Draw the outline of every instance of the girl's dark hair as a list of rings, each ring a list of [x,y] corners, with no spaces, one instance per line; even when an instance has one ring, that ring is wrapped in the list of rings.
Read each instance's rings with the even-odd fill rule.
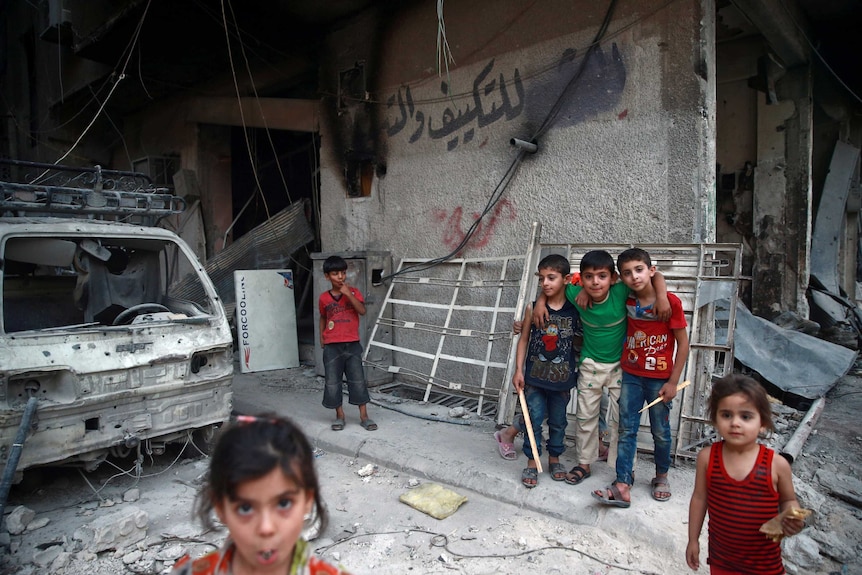
[[[196,500],[195,511],[204,526],[211,529],[215,527],[212,518],[214,504],[225,499],[235,500],[239,486],[244,482],[261,478],[277,468],[301,490],[313,490],[315,507],[320,532],[324,532],[328,519],[322,500],[311,446],[302,431],[289,419],[272,414],[265,414],[253,417],[246,417],[240,422],[228,424],[221,432],[212,453],[207,480]]]
[[[774,424],[772,418],[772,409],[766,391],[760,383],[748,376],[737,374],[730,374],[714,382],[708,404],[708,415],[711,422],[715,423],[720,401],[726,397],[739,393],[746,395],[754,405],[759,414],[762,426],[770,432],[774,431]]]
[[[583,257],[580,262],[579,268],[582,273],[588,269],[597,269],[595,270],[607,269],[611,274],[616,273],[616,270],[613,258],[606,250],[593,250],[586,253]]]

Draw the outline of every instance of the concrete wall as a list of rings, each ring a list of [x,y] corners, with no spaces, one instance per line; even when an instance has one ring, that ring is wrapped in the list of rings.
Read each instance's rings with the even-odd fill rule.
[[[325,250],[390,250],[396,263],[402,256],[435,257],[452,252],[488,201],[516,154],[510,138],[530,140],[577,69],[605,15],[606,5],[583,1],[548,1],[525,6],[518,1],[450,1],[445,4],[445,28],[455,62],[439,78],[435,72],[436,34],[435,2],[424,1],[401,13],[387,31],[376,62],[379,85],[369,86],[368,100],[350,105],[335,120],[324,124],[321,181],[322,241]],[[677,242],[710,241],[714,238],[714,47],[712,41],[713,2],[677,2],[663,7],[661,1],[620,1],[605,37],[573,91],[565,97],[555,122],[538,140],[539,153],[528,156],[463,253],[468,257],[520,253],[526,249],[531,221],[543,222],[543,241],[598,242]],[[369,197],[347,197],[345,157],[370,141],[377,171]],[[369,21],[359,20],[329,38],[329,51],[337,56],[336,68],[349,69],[361,56],[361,38],[368,33]]]

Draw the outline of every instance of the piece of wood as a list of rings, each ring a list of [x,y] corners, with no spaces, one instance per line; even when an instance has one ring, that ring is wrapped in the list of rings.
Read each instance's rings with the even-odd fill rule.
[[[533,431],[532,424],[523,390],[519,390],[518,394],[526,429],[532,452],[536,461],[538,474],[543,472],[541,461],[539,456],[535,437]]]
[[[641,413],[646,410],[660,402],[663,398],[659,397],[654,400],[642,408],[638,413]],[[691,384],[691,381],[685,380],[677,385],[677,392],[687,387]]]

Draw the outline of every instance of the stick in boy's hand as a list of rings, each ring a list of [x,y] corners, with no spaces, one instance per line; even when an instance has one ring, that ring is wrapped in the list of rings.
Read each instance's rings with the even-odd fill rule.
[[[646,410],[662,401],[663,397],[658,397],[645,406],[641,409],[640,409],[638,413],[641,413]],[[677,385],[677,392],[689,386],[691,382],[688,380],[686,380]]]
[[[538,473],[542,473],[543,470],[541,462],[541,458],[537,456],[539,452],[538,451],[531,420],[523,389],[518,390],[518,395],[525,426],[532,451],[532,453],[536,455],[535,459]]]

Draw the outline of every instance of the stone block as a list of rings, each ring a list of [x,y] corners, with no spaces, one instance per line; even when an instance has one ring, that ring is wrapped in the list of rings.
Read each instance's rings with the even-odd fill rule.
[[[110,549],[121,549],[133,545],[147,536],[148,514],[140,508],[131,506],[107,514],[97,518],[88,525],[82,527],[75,531],[73,538],[82,542],[84,547],[88,551],[96,553]]]
[[[23,506],[18,506],[12,510],[6,518],[6,526],[9,533],[13,535],[17,535],[23,533],[28,525],[35,517],[35,511]]]

